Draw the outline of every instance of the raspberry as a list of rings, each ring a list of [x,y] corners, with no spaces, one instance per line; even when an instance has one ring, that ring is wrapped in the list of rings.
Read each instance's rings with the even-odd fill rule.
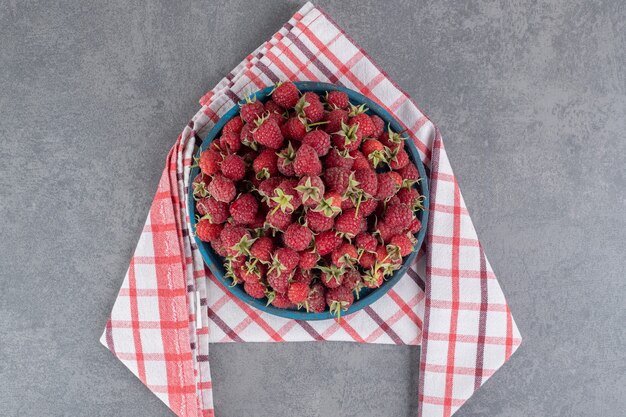
[[[231,215],[236,224],[249,224],[254,222],[259,206],[255,197],[251,194],[243,194],[234,200],[229,209]]]
[[[294,83],[290,82],[285,82],[277,84],[275,88],[271,94],[272,100],[277,104],[283,108],[291,108],[295,106],[298,101],[299,97],[299,92],[297,88]]]
[[[238,181],[244,178],[246,171],[245,164],[243,160],[240,156],[235,154],[230,155],[226,156],[221,165],[221,170],[224,176],[234,181]]]
[[[232,256],[236,256],[246,251],[246,247],[251,240],[249,232],[244,227],[236,226],[226,223],[220,234],[220,239],[225,248],[227,253]]]
[[[350,155],[340,151],[335,148],[331,148],[326,158],[325,163],[325,169],[336,167],[341,167],[349,170],[353,167],[354,159]]]
[[[378,189],[376,194],[376,198],[380,200],[388,199],[394,196],[400,187],[402,180],[400,176],[396,173],[392,171],[393,172],[378,173]]]
[[[241,143],[238,132],[227,132],[223,133],[219,141],[221,148],[225,149],[229,153],[235,153],[241,148]]]
[[[367,169],[371,169],[370,163],[362,152],[358,150],[353,150],[355,151],[350,152],[350,156],[354,159],[352,167],[353,170]]]
[[[401,145],[405,138],[400,134],[393,131],[389,125],[387,131],[383,131],[383,132],[378,138],[383,145],[391,149],[394,149]]]
[[[225,223],[229,216],[228,204],[218,201],[213,198],[209,196],[197,201],[196,205],[196,209],[200,215],[209,220],[213,223],[218,224]]]
[[[296,251],[302,251],[306,249],[311,241],[312,238],[312,234],[310,229],[297,223],[292,223],[283,234],[283,241],[286,246]]]
[[[358,293],[362,287],[361,275],[356,269],[351,269],[346,272],[342,285],[351,290],[356,291],[358,299]]]
[[[308,271],[315,267],[317,264],[318,259],[319,261],[319,256],[316,252],[312,251],[303,251],[299,253],[300,259],[299,264],[300,269]]]
[[[337,236],[334,231],[330,230],[319,233],[315,238],[315,247],[317,251],[320,256],[324,256],[329,254],[336,248],[340,245],[342,241],[341,237]]]
[[[325,193],[325,187],[323,182],[319,176],[305,176],[300,179],[297,187],[295,189],[300,197],[304,206],[313,207],[319,204]]]
[[[389,156],[389,165],[393,170],[397,170],[401,169],[405,167],[410,163],[409,158],[407,152],[401,147],[399,147],[394,150],[390,151]]]
[[[223,227],[221,224],[216,224],[212,223],[208,220],[200,220],[196,225],[196,234],[201,241],[208,242],[213,241],[219,237]]]
[[[326,93],[326,102],[331,109],[347,109],[350,104],[348,95],[346,93],[338,91],[331,91]]]
[[[258,179],[275,177],[278,173],[278,169],[277,164],[278,157],[274,151],[270,149],[264,149],[254,160],[252,166],[256,176]]]
[[[335,224],[335,228],[338,233],[342,236],[349,238],[355,237],[361,230],[361,221],[362,217],[356,214],[356,209],[349,209],[337,217]]]
[[[350,118],[347,125],[351,127],[355,126],[359,126],[357,130],[361,133],[362,137],[372,137],[373,133],[375,132],[376,128],[368,115],[364,113],[361,113]]]
[[[358,125],[348,125],[342,122],[341,130],[338,132],[332,135],[332,141],[335,146],[340,150],[345,150],[349,152],[358,149],[361,144],[363,136],[362,131],[358,129]]]
[[[273,195],[268,201],[268,205],[276,211],[290,212],[291,213],[298,209],[302,203],[297,191],[293,188],[297,186],[298,181],[286,179],[281,182],[274,190]]]
[[[274,270],[270,269],[267,274],[266,277],[268,283],[277,293],[286,294],[289,284],[289,280],[290,276],[289,273],[282,273],[278,270]]]
[[[298,149],[293,165],[296,176],[302,176],[306,175],[313,176],[319,176],[322,172],[322,166],[317,153],[311,146],[304,144]]]
[[[256,149],[256,145],[254,142],[253,134],[252,131],[253,131],[255,127],[254,123],[246,123],[242,128],[240,132],[240,139],[241,143],[252,148]]]
[[[254,99],[246,98],[246,102],[241,106],[240,112],[240,116],[243,121],[247,123],[251,123],[261,116],[262,116],[265,110],[262,103]]]
[[[278,187],[279,184],[283,181],[283,177],[271,177],[267,179],[260,182],[257,187],[257,192],[262,196],[262,201],[266,201],[268,199],[273,195],[274,189]]]
[[[329,230],[334,226],[334,218],[327,216],[321,212],[310,210],[305,213],[305,220],[307,225],[313,232],[317,233]]]
[[[273,100],[269,100],[264,104],[265,110],[265,111],[271,113],[269,114],[275,113],[281,116],[282,119],[282,117],[284,109],[275,101]]]
[[[391,238],[389,243],[394,253],[399,254],[400,257],[404,257],[409,255],[413,250],[413,243],[409,237],[405,235],[396,235]]]
[[[292,282],[289,286],[287,293],[289,299],[292,303],[297,304],[303,303],[307,299],[309,291],[310,290],[308,284],[303,282]]]
[[[302,141],[307,132],[306,122],[299,117],[293,116],[288,119],[281,128],[281,131],[285,139],[289,140]]]
[[[371,115],[370,118],[372,123],[374,127],[374,129],[372,132],[371,137],[376,138],[380,137],[383,134],[385,126],[385,122],[378,116],[376,115]]]
[[[388,206],[383,218],[385,223],[392,228],[403,228],[408,226],[406,225],[410,225],[414,217],[413,212],[409,206],[401,203]]]
[[[296,267],[299,262],[299,256],[297,252],[289,248],[278,248],[272,256],[272,264],[269,272],[276,271],[280,274],[284,272],[287,274],[291,273]]]
[[[334,265],[326,267],[320,267],[321,273],[320,279],[324,286],[328,288],[335,288],[339,287],[342,283],[345,272],[345,268],[340,268]]]
[[[316,93],[312,92],[306,92],[298,101],[295,106],[295,109],[298,114],[299,115],[307,118],[311,123],[315,123],[321,121],[324,117],[324,108],[321,102],[319,97]]]
[[[275,291],[268,295],[268,300],[272,306],[283,309],[289,308],[293,306],[293,303],[289,299],[287,295]]]
[[[327,168],[324,174],[324,179],[327,187],[329,191],[335,192],[339,194],[344,194],[348,187],[350,172],[350,170],[345,168],[339,167],[334,167],[330,168]]]
[[[354,179],[359,183],[357,187],[370,197],[372,197],[376,195],[378,187],[378,178],[376,172],[372,170],[369,167],[365,169],[356,170],[354,173]]]
[[[383,282],[383,273],[382,269],[378,269],[370,268],[362,277],[363,284],[365,287],[374,289],[380,287]]]
[[[295,151],[290,141],[287,147],[282,150],[278,153],[278,157],[277,166],[280,173],[285,176],[291,176],[295,175],[294,167],[293,163],[295,159]]]
[[[282,145],[284,141],[280,126],[274,120],[268,119],[261,119],[259,122],[259,126],[253,131],[252,135],[254,140],[260,144],[272,149],[279,149]]]
[[[385,148],[383,144],[379,141],[375,139],[369,139],[364,142],[362,147],[362,151],[364,155],[367,159],[373,168],[377,168],[381,163],[387,162],[387,156],[385,152]]]
[[[252,297],[256,299],[260,299],[266,296],[265,295],[266,287],[260,282],[244,282],[243,288],[246,293]]]
[[[359,214],[363,216],[363,217],[367,217],[371,215],[375,210],[378,204],[378,201],[372,198],[373,199],[367,199],[361,202],[360,206],[359,207]]]
[[[397,171],[403,180],[403,186],[411,186],[411,184],[417,181],[420,177],[419,172],[416,167],[413,163],[409,161],[407,165]]]
[[[327,133],[332,134],[336,133],[340,131],[343,123],[345,123],[348,119],[348,112],[344,110],[340,109],[334,109],[327,114],[325,119],[328,123],[325,125],[324,129]]]
[[[366,251],[367,252],[375,252],[377,245],[377,241],[375,237],[370,234],[361,232],[357,235],[355,242],[356,246],[360,252]]]
[[[373,267],[375,263],[376,259],[376,255],[372,253],[368,252],[364,252],[360,255],[358,263],[361,267],[365,269],[368,269]]]
[[[409,227],[409,231],[414,234],[420,231],[421,229],[421,222],[418,218],[414,218]]]
[[[250,261],[246,261],[239,269],[239,275],[242,280],[246,282],[257,282],[264,278],[266,273],[267,269],[265,265]]]
[[[222,257],[224,257],[228,256],[226,249],[223,245],[223,244],[220,238],[218,237],[210,242],[211,244],[212,249],[214,250],[216,254]]]
[[[234,118],[228,121],[224,126],[222,130],[222,134],[234,133],[238,135],[241,131],[243,127],[244,123],[241,117],[234,117]]]
[[[308,310],[316,313],[320,313],[324,311],[326,307],[326,301],[325,299],[326,289],[321,283],[317,282],[312,285],[307,298],[306,303]]]
[[[401,203],[408,205],[411,209],[415,211],[419,209],[423,209],[422,200],[423,202],[423,197],[419,193],[417,189],[411,187],[409,188],[401,188],[396,195]]]
[[[225,177],[220,175],[216,175],[213,180],[208,187],[209,194],[217,200],[222,202],[227,203],[231,201],[235,198],[236,192],[235,186],[233,182],[229,179]]]
[[[325,192],[324,198],[320,202],[313,210],[313,211],[321,213],[327,217],[333,217],[341,212],[342,196],[338,193],[333,191]]]
[[[266,216],[266,222],[268,225],[276,230],[283,231],[292,223],[291,220],[292,214],[290,213],[284,212],[280,210],[274,211],[269,211]]]
[[[320,157],[328,154],[331,144],[330,135],[322,130],[313,130],[305,135],[302,140],[302,143],[306,144],[312,147]]]
[[[203,173],[199,173],[194,179],[192,183],[193,194],[195,198],[205,198],[208,194],[207,187],[211,180],[210,176]]]
[[[221,161],[222,163],[222,156],[217,152],[211,149],[207,149],[201,153],[198,162],[201,172],[207,175],[213,175],[219,172]]]
[[[341,286],[340,287],[329,289],[326,294],[326,302],[329,307],[332,314],[336,315],[338,320],[340,320],[341,314],[342,312],[347,311],[354,301],[354,296],[351,289],[347,287]]]
[[[261,262],[268,264],[271,260],[271,255],[274,248],[274,244],[273,240],[269,237],[259,237],[252,245],[250,251],[250,255]]]
[[[350,267],[354,265],[357,261],[358,256],[357,251],[355,247],[349,243],[344,242],[337,248],[331,253],[331,259],[334,265],[341,267]]]

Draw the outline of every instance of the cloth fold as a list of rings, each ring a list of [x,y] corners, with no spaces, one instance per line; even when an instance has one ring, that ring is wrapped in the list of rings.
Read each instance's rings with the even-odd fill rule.
[[[498,283],[480,244],[446,154],[439,131],[414,103],[330,17],[308,2],[269,40],[248,56],[200,100],[201,108],[179,136],[170,152],[149,214],[101,341],[121,361],[178,416],[214,416],[209,343],[261,341],[275,342],[328,340],[421,345],[418,415],[423,417],[452,415],[512,354],[522,341]],[[192,158],[202,139],[221,116],[246,95],[285,79],[336,83],[355,90],[377,101],[400,121],[415,144],[425,165],[430,168],[431,208],[425,247],[407,273],[387,294],[370,306],[337,322],[333,320],[310,322],[285,319],[259,311],[232,296],[206,268],[191,236],[186,200]]]

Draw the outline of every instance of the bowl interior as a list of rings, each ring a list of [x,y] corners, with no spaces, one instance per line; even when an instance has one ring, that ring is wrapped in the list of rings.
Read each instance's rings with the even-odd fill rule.
[[[412,162],[417,166],[421,179],[415,186],[424,197],[423,208],[417,215],[422,224],[422,229],[418,232],[416,248],[410,255],[406,257],[401,268],[399,269],[378,288],[373,290],[365,288],[360,292],[360,296],[347,311],[341,312],[343,316],[356,312],[377,300],[389,290],[406,272],[409,266],[414,260],[424,240],[428,221],[429,195],[427,175],[416,147],[411,140],[407,138],[404,145]],[[293,319],[306,320],[332,319],[336,317],[328,311],[320,313],[308,313],[304,310],[288,309],[280,309],[267,304],[265,299],[256,299],[246,294],[241,285],[231,286],[232,282],[226,276],[222,258],[213,251],[210,244],[202,241],[195,236],[195,240],[205,262],[216,277],[229,291],[244,302],[261,310],[275,315]],[[368,114],[375,114],[382,118],[396,133],[405,130],[394,117],[374,101],[352,90],[332,84],[313,82],[294,82],[301,92],[312,91],[318,93],[335,90],[345,92],[349,97],[351,103],[357,105],[365,104],[369,109]],[[226,122],[239,115],[239,105],[234,105],[229,111],[224,114],[210,131],[197,151],[196,157],[218,136]],[[187,199],[192,230],[195,230],[196,217],[195,202],[192,188],[189,187]],[[257,100],[265,101],[274,87],[268,87],[253,94]],[[200,172],[197,166],[191,170],[190,178],[193,179]]]

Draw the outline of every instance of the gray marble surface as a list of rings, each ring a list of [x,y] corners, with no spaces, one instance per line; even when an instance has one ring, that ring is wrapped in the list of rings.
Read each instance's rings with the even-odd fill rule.
[[[319,2],[415,99],[440,128],[475,225],[526,341],[512,359],[457,413],[459,417],[591,416],[622,417],[626,409],[626,272],[624,254],[626,243],[626,158],[625,3],[620,0],[561,1],[439,2],[344,0]],[[197,108],[197,99],[249,52],[267,38],[303,3],[293,1],[167,2],[102,1],[42,2],[0,1],[0,416],[170,416],[169,410],[97,342],[126,269],[171,144]],[[217,416],[416,416],[418,352],[417,348],[336,343],[308,344],[230,344],[211,347]]]

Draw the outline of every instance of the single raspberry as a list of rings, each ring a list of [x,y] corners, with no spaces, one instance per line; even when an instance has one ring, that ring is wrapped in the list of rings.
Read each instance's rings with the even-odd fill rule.
[[[424,197],[420,195],[417,189],[411,187],[409,188],[401,188],[396,195],[399,198],[400,202],[407,205],[414,211],[421,209],[423,209],[423,201]]]
[[[381,164],[387,162],[387,156],[384,145],[379,141],[375,139],[369,139],[364,142],[361,149],[364,155],[370,163],[371,167],[375,169]]]
[[[321,283],[317,282],[312,284],[305,304],[308,308],[308,311],[318,313],[324,312],[326,308],[326,304],[325,297],[326,289]]]
[[[226,156],[221,165],[221,170],[224,176],[234,181],[238,181],[244,178],[246,171],[246,167],[244,162],[241,156],[235,154],[231,154]]]
[[[353,200],[349,198],[343,198],[342,201],[341,207],[342,211],[349,210],[347,209],[355,208],[355,204]]]
[[[331,265],[326,267],[319,267],[321,272],[320,279],[324,286],[328,288],[337,288],[342,284],[343,280],[346,270],[342,267],[338,267],[335,265]]]
[[[257,149],[257,145],[254,141],[253,135],[253,131],[256,127],[254,123],[246,123],[242,128],[239,135],[241,143],[253,149]]]
[[[347,271],[344,277],[342,285],[343,286],[355,292],[358,299],[359,292],[363,286],[362,282],[361,275],[358,270],[352,269]]]
[[[308,295],[310,289],[307,283],[301,282],[292,282],[289,286],[287,293],[289,299],[292,303],[297,304],[303,303],[307,299]]]
[[[370,118],[374,127],[374,129],[371,135],[371,137],[376,138],[380,137],[383,134],[385,126],[385,122],[379,116],[375,115],[371,115]]]
[[[213,223],[220,224],[226,222],[229,216],[228,204],[218,201],[213,198],[209,196],[204,198],[197,201],[196,205],[196,209],[202,217],[207,219]]]
[[[319,176],[305,176],[300,179],[297,187],[294,188],[297,191],[304,206],[309,207],[313,207],[317,206],[323,197],[325,192],[325,185]]]
[[[286,309],[292,307],[293,303],[289,299],[287,295],[276,291],[273,291],[267,294],[267,296],[270,304],[277,308]]]
[[[271,94],[272,100],[281,107],[286,109],[294,107],[298,101],[300,95],[298,90],[294,83],[290,82],[284,82],[282,83],[278,83],[274,89]]]
[[[372,253],[376,251],[377,246],[377,242],[376,238],[372,235],[368,233],[364,233],[362,232],[357,235],[355,240],[355,244],[357,248],[360,253],[364,252],[370,252]]]
[[[310,229],[297,223],[292,223],[283,234],[283,243],[288,247],[296,251],[302,251],[306,249],[311,241],[312,237],[312,234]]]
[[[211,181],[211,177],[208,175],[201,172],[197,175],[192,182],[191,186],[193,191],[194,198],[198,199],[202,198],[207,197],[208,193],[207,189],[208,185]]]
[[[271,262],[271,257],[274,247],[274,241],[269,237],[264,236],[257,239],[252,245],[250,249],[250,255],[255,259],[263,263],[267,264]]]
[[[289,274],[295,269],[299,262],[299,256],[297,252],[289,248],[279,248],[273,253],[272,258],[272,263],[269,271],[276,271],[280,274],[284,273]]]
[[[373,198],[371,199],[367,199],[361,202],[360,206],[359,207],[359,214],[366,218],[367,217],[371,215],[375,210],[378,204],[378,201]]]
[[[229,208],[230,213],[235,223],[245,225],[254,222],[259,207],[258,202],[252,194],[241,194],[238,198],[233,201]]]
[[[350,156],[354,159],[352,167],[353,170],[366,169],[371,169],[370,163],[369,162],[363,153],[359,150],[355,150],[350,152]]]
[[[334,109],[327,113],[325,119],[328,123],[323,128],[327,133],[331,134],[338,133],[341,129],[343,123],[347,122],[348,118],[348,112],[344,110],[340,109]]]
[[[239,133],[233,132],[227,132],[222,134],[221,138],[219,139],[220,147],[229,153],[235,153],[239,150],[241,146],[241,142],[239,137]]]
[[[326,168],[324,175],[324,179],[326,186],[329,191],[335,192],[343,195],[346,191],[348,189],[350,173],[350,170],[345,168],[339,167]]]
[[[313,251],[301,251],[299,254],[300,259],[299,262],[299,266],[301,270],[309,271],[316,266],[319,259],[319,255]]]
[[[358,128],[358,124],[352,125],[342,123],[341,130],[333,134],[331,138],[333,143],[340,151],[345,150],[349,152],[357,149],[360,147],[363,137],[362,131]]]
[[[264,103],[265,111],[270,113],[270,115],[273,113],[279,114],[282,117],[284,109],[275,101],[271,99]]]
[[[312,147],[320,157],[327,155],[329,151],[331,143],[330,136],[329,134],[322,130],[314,130],[307,133],[302,140],[302,143],[306,144]]]
[[[402,147],[398,147],[393,150],[389,150],[388,155],[388,159],[390,168],[394,170],[399,170],[405,167],[409,164],[409,157],[406,151]]]
[[[348,95],[346,93],[338,91],[331,91],[326,93],[326,102],[330,109],[347,109],[350,104]]]
[[[292,213],[300,207],[302,203],[297,191],[294,189],[298,183],[297,179],[289,180],[291,179],[285,179],[274,189],[273,196],[268,201],[268,206],[274,210],[271,211],[280,211]]]
[[[365,272],[362,276],[363,285],[367,288],[375,289],[380,287],[384,281],[383,272],[382,268],[378,268],[372,267]]]
[[[297,116],[293,116],[288,119],[281,128],[281,131],[285,139],[289,140],[302,141],[307,132],[306,121],[301,118]]]
[[[220,238],[218,237],[210,242],[212,248],[216,254],[222,257],[224,257],[228,256],[228,254]]]
[[[196,234],[201,241],[208,242],[212,241],[218,238],[223,228],[222,224],[216,224],[212,223],[208,220],[200,220],[196,225]]]
[[[376,252],[376,261],[378,264],[383,266],[385,270],[384,273],[388,274],[389,271],[393,271],[394,268],[401,263],[401,259],[398,254],[393,252],[389,250],[387,246],[383,245],[378,245]]]
[[[295,176],[294,166],[293,162],[294,162],[296,154],[291,142],[288,142],[288,146],[282,149],[278,154],[277,166],[280,173],[285,176]]]
[[[254,141],[271,149],[280,149],[284,141],[280,126],[272,119],[261,118],[255,122],[258,126],[252,133]]]
[[[335,222],[335,228],[338,234],[344,237],[352,238],[359,234],[361,230],[361,222],[362,216],[358,215],[355,209],[349,209],[344,212],[338,216]]]
[[[331,230],[326,231],[322,232],[315,236],[315,247],[317,252],[320,256],[324,256],[329,254],[336,248],[340,245],[342,241],[341,237],[337,236],[335,232]]]
[[[266,216],[266,224],[276,230],[283,231],[287,229],[287,228],[292,222],[291,220],[292,216],[291,212],[284,212],[280,210],[272,211],[271,209]]]
[[[320,121],[324,118],[324,108],[321,102],[319,97],[316,93],[312,92],[306,92],[298,101],[295,106],[296,113],[301,116],[306,118],[312,123],[316,123]]]
[[[378,178],[376,172],[369,168],[357,170],[354,173],[354,178],[358,183],[358,189],[362,190],[367,196],[372,197],[377,194],[378,184]]]
[[[268,119],[274,121],[280,127],[285,123],[285,119],[283,115],[277,113],[271,112],[273,113],[265,113],[268,114]]]
[[[388,199],[394,196],[399,189],[402,182],[401,178],[396,172],[391,171],[391,172],[378,173],[378,189],[375,197],[380,200]]]
[[[308,210],[305,215],[305,220],[307,225],[313,232],[317,233],[329,230],[333,228],[334,224],[334,218],[327,216],[323,213],[318,211]]]
[[[229,133],[234,133],[238,136],[242,129],[244,124],[243,120],[239,117],[234,117],[234,118],[228,121],[224,126],[222,130],[222,135]]]
[[[246,282],[257,282],[264,278],[267,270],[267,267],[264,265],[255,261],[247,260],[240,268],[239,277]]]
[[[400,134],[393,131],[389,125],[387,131],[382,132],[378,137],[378,138],[383,145],[389,148],[394,149],[401,145],[405,138]]]
[[[413,241],[406,235],[402,234],[393,236],[390,240],[389,245],[392,251],[393,252],[401,257],[407,256],[413,251],[414,247]]]
[[[347,152],[340,151],[336,148],[331,148],[325,160],[325,169],[336,167],[341,167],[349,170],[353,167],[354,159]]]
[[[291,277],[291,282],[303,282],[307,284],[308,285],[312,282],[315,277],[311,271],[312,270],[303,270],[302,268],[298,267],[294,272],[292,278]]]
[[[216,175],[208,187],[209,194],[214,198],[219,201],[226,203],[228,203],[234,199],[236,194],[236,189],[234,183],[229,179],[221,175]]]
[[[305,175],[314,176],[319,176],[322,172],[322,165],[318,155],[314,149],[308,145],[304,144],[297,150],[295,159],[293,163],[295,174],[300,177]]]
[[[266,286],[259,282],[244,282],[243,288],[246,293],[252,297],[256,299],[260,299],[265,297]]]
[[[251,99],[247,96],[245,103],[240,106],[240,116],[243,121],[247,123],[252,123],[258,118],[262,116],[265,110],[263,104],[255,99]]]
[[[377,221],[376,227],[375,234],[377,234],[383,242],[388,243],[392,237],[401,231],[399,228],[390,226],[383,221]]]
[[[411,161],[407,165],[397,171],[397,173],[402,177],[403,181],[402,185],[405,187],[409,187],[419,180],[420,176],[417,168]]]
[[[353,290],[347,287],[341,286],[340,287],[329,289],[326,294],[326,302],[329,307],[332,314],[336,315],[338,321],[340,320],[342,312],[347,311],[354,301],[354,296],[352,291]]]
[[[225,248],[227,253],[231,256],[237,256],[241,254],[247,254],[253,242],[249,232],[244,228],[240,226],[237,226],[226,223],[220,234],[220,239]]]
[[[373,253],[368,252],[364,252],[360,255],[358,263],[361,267],[365,269],[368,269],[373,267],[375,263],[376,259],[376,255]]]
[[[217,152],[211,149],[207,149],[201,153],[198,162],[201,172],[207,175],[213,175],[219,172],[222,160],[222,156]]]
[[[263,149],[254,160],[252,164],[253,170],[255,174],[257,179],[265,179],[273,177],[278,174],[278,170],[277,163],[278,157],[273,149]]]
[[[331,253],[331,259],[333,264],[339,267],[351,267],[357,263],[358,254],[356,248],[352,245],[350,243],[344,242],[337,248]]]
[[[414,218],[411,223],[409,227],[409,231],[414,234],[420,231],[421,229],[421,222],[418,218]]]
[[[289,285],[290,273],[282,273],[282,271],[274,269],[274,270],[270,269],[267,274],[266,277],[268,283],[277,293],[286,294]]]
[[[363,113],[359,114],[349,118],[348,122],[348,126],[352,127],[353,126],[358,126],[358,129],[361,133],[363,137],[372,137],[373,133],[375,132],[376,128],[368,115]]]
[[[342,206],[342,195],[334,191],[329,191],[324,194],[324,196],[317,206],[313,208],[313,211],[322,213],[325,217],[334,217],[342,211],[341,204]]]
[[[412,221],[414,217],[413,211],[411,209],[408,205],[400,203],[400,204],[389,205],[387,208],[383,218],[385,223],[389,226],[393,228],[404,228],[408,226]]]

